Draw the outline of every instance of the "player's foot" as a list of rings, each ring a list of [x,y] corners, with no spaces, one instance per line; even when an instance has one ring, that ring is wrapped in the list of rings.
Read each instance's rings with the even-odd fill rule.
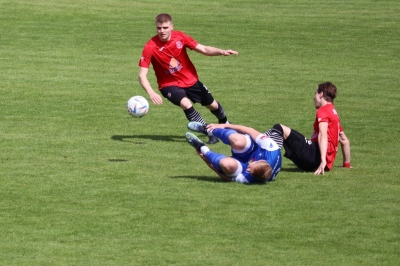
[[[219,141],[217,137],[213,136],[209,136],[209,140],[208,140],[207,144],[215,144]]]
[[[198,122],[193,121],[188,123],[188,129],[189,129],[196,132],[202,133],[208,136],[209,137],[209,141],[208,139],[207,144],[215,144],[219,141],[217,137],[214,136],[207,132],[206,127],[202,124]]]
[[[201,124],[203,123],[193,121],[191,122],[189,122],[187,126],[191,131],[193,131],[197,132],[202,133],[208,136],[208,135],[205,125]]]
[[[206,145],[199,139],[199,138],[192,133],[188,132],[187,132],[185,136],[188,143],[193,147],[199,152],[200,152],[201,147]]]

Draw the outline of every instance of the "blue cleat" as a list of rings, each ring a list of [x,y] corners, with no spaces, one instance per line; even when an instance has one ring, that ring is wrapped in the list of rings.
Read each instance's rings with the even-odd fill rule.
[[[199,122],[193,121],[188,123],[187,127],[192,131],[198,132],[208,136],[209,140],[208,140],[207,144],[215,144],[219,141],[218,138],[208,133],[206,129],[206,126]]]
[[[189,122],[187,126],[191,131],[193,131],[197,132],[202,133],[208,136],[208,134],[206,130],[206,126],[199,122],[191,121],[193,122]]]

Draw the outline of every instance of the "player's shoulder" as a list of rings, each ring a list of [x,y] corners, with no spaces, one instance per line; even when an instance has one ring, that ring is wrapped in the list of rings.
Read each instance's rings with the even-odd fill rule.
[[[183,41],[183,42],[191,40],[192,38],[191,36],[182,31],[177,30],[173,30],[171,36],[171,40],[178,41]]]
[[[143,52],[148,55],[149,55],[157,53],[157,52],[163,45],[163,44],[160,40],[158,36],[157,35],[153,37],[144,45]]]
[[[332,104],[328,104],[324,106],[323,106],[318,109],[316,114],[319,120],[325,117],[328,118],[335,119],[337,119],[332,117],[338,117],[338,113],[336,110],[334,105]]]
[[[322,116],[322,115],[324,116],[329,115],[331,108],[330,106],[326,105],[319,107],[316,112],[317,117],[318,116]]]
[[[155,46],[161,43],[162,43],[158,36],[156,35],[152,37],[147,43],[148,45],[152,45]]]
[[[189,35],[183,32],[184,31],[177,30],[173,30],[172,33],[172,37],[177,36],[187,36]]]
[[[279,150],[280,148],[280,147],[276,141],[265,134],[260,134],[257,138],[257,144],[261,145],[260,146],[260,149],[268,151],[272,151]]]

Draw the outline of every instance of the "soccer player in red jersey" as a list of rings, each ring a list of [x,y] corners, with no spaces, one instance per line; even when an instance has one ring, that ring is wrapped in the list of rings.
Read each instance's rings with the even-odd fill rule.
[[[238,51],[226,50],[200,44],[188,35],[180,31],[173,30],[172,17],[168,14],[158,14],[155,20],[157,34],[145,44],[139,63],[139,82],[154,104],[158,105],[163,103],[161,96],[154,91],[147,77],[150,64],[152,65],[157,79],[158,87],[162,95],[175,105],[180,107],[184,112],[188,120],[199,122],[206,126],[206,123],[201,115],[194,108],[192,103],[199,103],[211,111],[216,117],[219,123],[228,123],[225,111],[220,103],[215,100],[209,90],[199,80],[197,72],[187,53],[187,48],[207,56],[222,56],[238,55]],[[209,135],[209,144],[217,143],[218,139]]]
[[[314,171],[314,174],[324,174],[324,171],[328,171],[332,169],[338,148],[338,144],[340,141],[343,158],[343,167],[347,168],[351,168],[350,163],[350,143],[344,132],[337,112],[334,107],[333,102],[337,94],[337,89],[335,85],[329,82],[326,82],[319,85],[315,93],[314,102],[316,110],[317,109],[315,121],[313,126],[314,130],[310,140],[306,139],[302,134],[284,125],[278,124],[274,125],[273,129],[278,130],[283,137],[283,146],[285,150],[284,156],[294,162],[297,167],[305,171]]]

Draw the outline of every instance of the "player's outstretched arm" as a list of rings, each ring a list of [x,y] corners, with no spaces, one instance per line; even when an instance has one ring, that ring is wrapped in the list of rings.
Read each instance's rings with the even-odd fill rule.
[[[343,167],[348,168],[352,168],[350,164],[350,142],[346,135],[345,135],[344,131],[343,131],[339,133],[339,141],[341,145],[341,147],[343,158]]]
[[[145,91],[146,91],[153,103],[157,105],[162,104],[163,101],[160,95],[155,92],[151,86],[151,85],[148,79],[147,80],[148,68],[140,67],[138,78],[140,84]]]
[[[201,44],[198,44],[194,49],[195,51],[204,55],[211,56],[219,56],[224,55],[222,56],[238,55],[238,52],[233,50],[227,49],[229,50],[225,50],[218,48],[210,46],[206,46]]]
[[[244,134],[248,134],[254,141],[259,136],[257,135],[263,134],[258,131],[250,127],[240,125],[230,124],[209,124],[207,127],[207,129],[211,129],[210,130],[218,128],[227,128],[232,129],[238,132]]]

